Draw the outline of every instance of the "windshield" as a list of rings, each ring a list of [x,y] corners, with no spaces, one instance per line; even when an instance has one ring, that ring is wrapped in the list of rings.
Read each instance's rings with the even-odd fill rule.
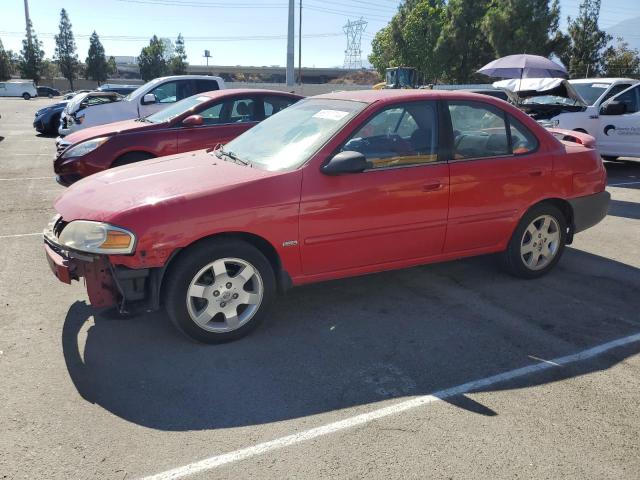
[[[350,101],[323,99],[308,99],[299,102],[270,117],[224,146],[225,151],[231,152],[238,158],[262,169],[273,171],[295,169],[305,162],[350,120],[366,107],[365,103]]]
[[[209,96],[196,95],[184,99],[145,118],[148,121],[154,123],[161,123],[169,121],[176,117],[205,102],[211,100]]]
[[[571,82],[572,86],[585,101],[589,105],[593,105],[611,85],[608,83],[595,82],[593,83],[575,83]]]

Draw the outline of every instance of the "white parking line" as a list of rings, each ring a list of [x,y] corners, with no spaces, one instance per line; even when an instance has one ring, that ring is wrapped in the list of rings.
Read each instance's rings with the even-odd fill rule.
[[[588,359],[625,345],[640,341],[640,333],[608,342],[597,346],[571,355],[561,357],[509,371],[436,392],[430,395],[419,396],[393,405],[331,423],[323,426],[304,431],[227,453],[210,457],[206,459],[141,479],[144,480],[173,480],[210,470],[223,465],[240,461],[275,450],[310,440],[319,437],[365,424],[375,420],[404,412],[408,410],[458,395],[481,389],[499,383],[546,370],[561,367],[568,364]]]
[[[32,180],[53,179],[55,178],[52,176],[44,176],[42,177],[28,177],[8,178],[0,178],[0,181],[7,181]]]
[[[617,186],[621,186],[630,185],[640,184],[640,181],[634,181],[630,182],[624,182],[620,183],[610,184],[607,186],[613,186],[613,187]]]
[[[42,236],[43,234],[42,232],[38,232],[36,233],[18,234],[4,235],[0,235],[0,239],[11,238],[16,238],[23,237],[34,236],[38,235]]]

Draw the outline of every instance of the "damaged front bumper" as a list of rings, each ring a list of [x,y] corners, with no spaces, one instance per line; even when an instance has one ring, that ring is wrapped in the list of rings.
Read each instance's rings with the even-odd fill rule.
[[[152,268],[134,269],[112,264],[107,255],[99,255],[74,251],[60,244],[57,240],[64,223],[60,217],[56,217],[44,231],[44,248],[46,257],[52,273],[63,283],[70,284],[74,280],[84,279],[90,303],[96,307],[110,307],[117,306],[121,313],[126,313],[132,310],[141,310],[150,311],[158,309],[160,305],[159,291],[164,268]]]

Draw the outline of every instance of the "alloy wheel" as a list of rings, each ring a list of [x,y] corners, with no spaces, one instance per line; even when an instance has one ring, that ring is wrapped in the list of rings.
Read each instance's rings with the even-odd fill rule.
[[[533,220],[524,232],[521,242],[520,252],[521,258],[527,268],[534,270],[540,270],[546,267],[555,257],[558,252],[560,246],[561,236],[560,227],[558,222],[552,215],[542,215]]]
[[[264,285],[258,269],[246,261],[238,258],[222,258],[208,264],[195,274],[187,290],[187,310],[192,320],[200,327],[205,330],[217,333],[231,332],[241,327],[251,320],[259,309],[264,295]]]

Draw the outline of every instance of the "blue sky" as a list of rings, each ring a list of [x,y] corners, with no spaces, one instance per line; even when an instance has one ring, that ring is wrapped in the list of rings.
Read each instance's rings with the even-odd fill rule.
[[[46,55],[52,57],[54,49],[53,34],[57,32],[61,7],[67,8],[72,23],[80,58],[84,60],[88,47],[88,36],[95,29],[101,37],[108,55],[137,55],[153,34],[174,39],[180,31],[186,39],[188,61],[193,64],[204,63],[203,49],[212,50],[211,64],[232,65],[284,65],[286,60],[287,0],[29,0],[30,12],[34,27],[43,42]],[[387,23],[399,2],[394,0],[303,0],[303,66],[337,66],[343,63],[346,38],[341,29],[347,20],[362,17],[369,22],[363,37],[363,59],[370,51],[370,42],[373,34]],[[0,36],[6,49],[20,50],[24,31],[24,15],[23,0],[1,0]],[[605,29],[617,23],[640,15],[637,5],[638,0],[602,0],[601,25]],[[566,27],[566,16],[576,16],[580,0],[561,0],[562,16],[562,28]],[[631,43],[640,43],[640,34],[632,33],[628,39]],[[296,0],[296,31],[298,13]]]

